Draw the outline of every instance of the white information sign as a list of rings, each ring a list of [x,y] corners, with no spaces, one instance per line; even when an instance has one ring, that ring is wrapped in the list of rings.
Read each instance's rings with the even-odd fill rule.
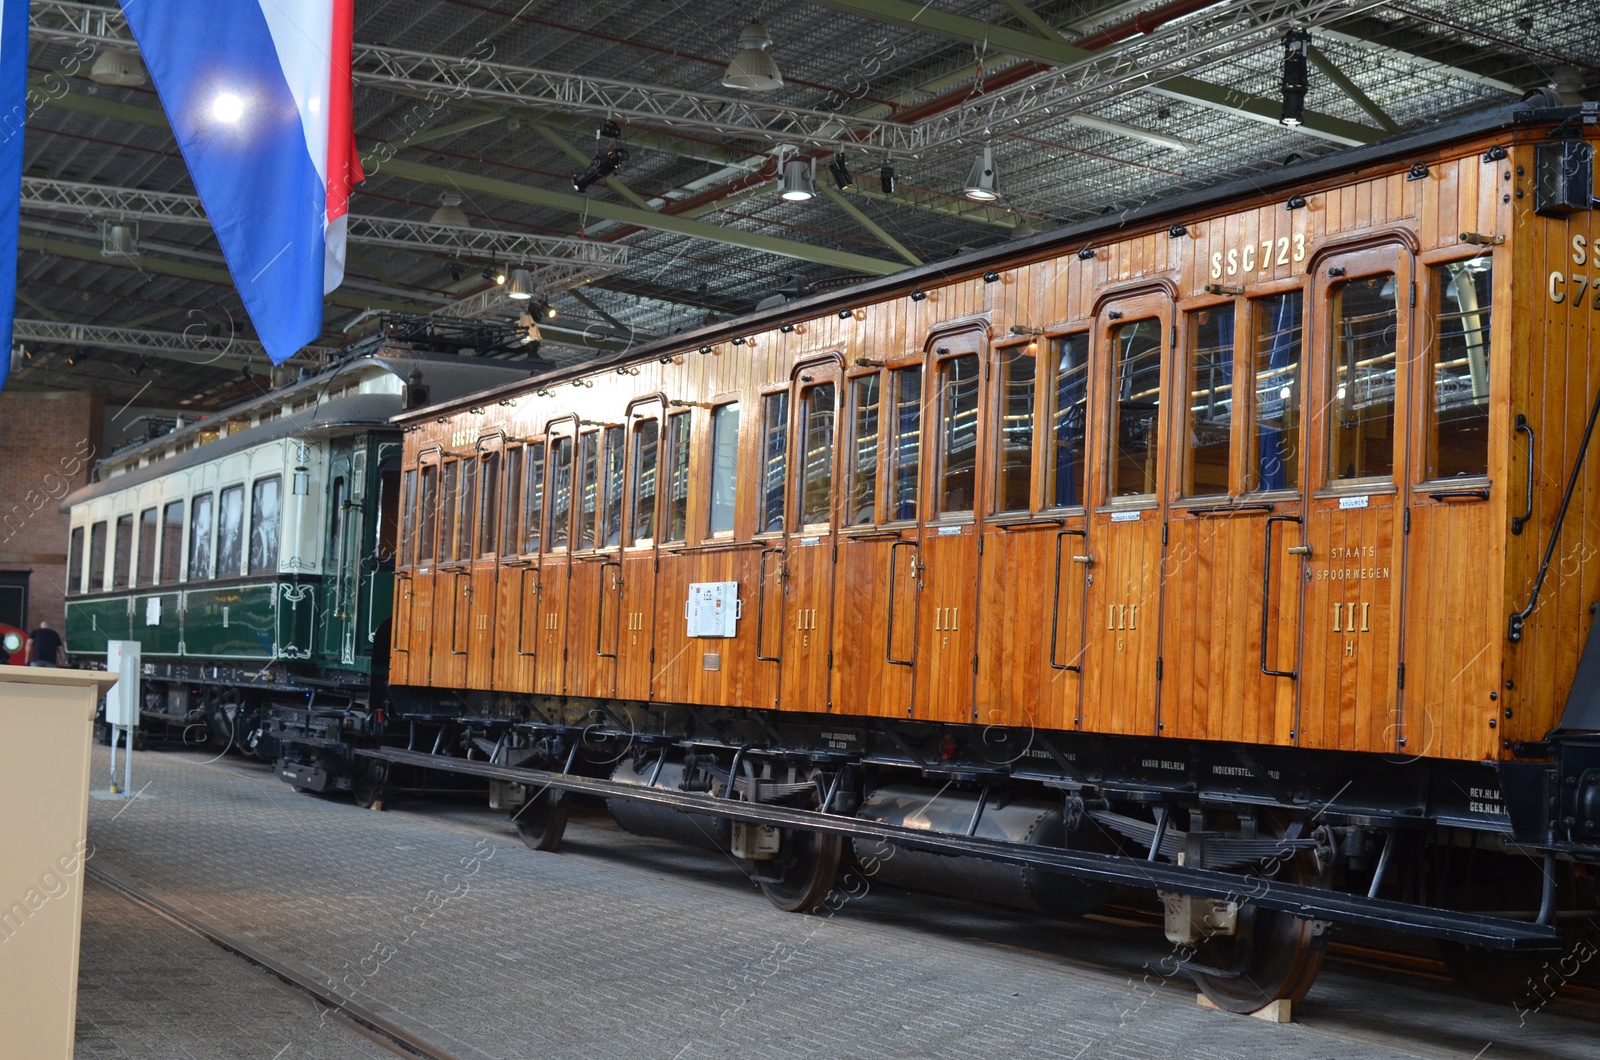
[[[738,598],[738,582],[722,582],[692,583],[689,588],[689,596],[686,604],[687,636],[694,637],[733,638],[737,633],[737,622],[742,611],[742,603]]]

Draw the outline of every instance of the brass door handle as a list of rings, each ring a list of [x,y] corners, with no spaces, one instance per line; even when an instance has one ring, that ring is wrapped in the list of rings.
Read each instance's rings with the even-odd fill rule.
[[[1073,555],[1072,562],[1088,566],[1093,565],[1094,561],[1092,554],[1087,554],[1083,555]]]
[[[1287,552],[1292,555],[1309,556],[1313,553],[1310,546],[1303,545],[1301,546],[1292,546],[1287,549]]]

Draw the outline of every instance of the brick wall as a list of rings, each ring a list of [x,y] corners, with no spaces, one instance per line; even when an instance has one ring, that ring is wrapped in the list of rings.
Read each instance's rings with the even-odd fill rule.
[[[0,456],[0,571],[29,572],[28,624],[31,629],[44,620],[60,631],[64,626],[64,586],[66,581],[69,515],[58,507],[67,493],[86,483],[103,436],[104,400],[100,394],[84,392],[37,392],[9,390],[0,393],[0,435],[5,447]]]

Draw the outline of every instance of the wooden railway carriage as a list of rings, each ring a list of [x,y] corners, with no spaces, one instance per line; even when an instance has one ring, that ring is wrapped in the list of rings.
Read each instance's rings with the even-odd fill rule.
[[[270,703],[368,709],[388,651],[394,545],[397,533],[400,435],[387,421],[403,408],[410,372],[436,396],[453,395],[526,376],[526,369],[419,356],[383,343],[311,378],[109,456],[97,465],[97,481],[65,499],[71,518],[66,634],[73,656],[104,659],[108,639],[139,641],[144,665],[144,722],[256,751],[263,732],[263,708]]]
[[[1574,682],[1600,594],[1600,463],[1585,460],[1597,392],[1592,337],[1600,312],[1592,156],[1596,109],[1518,108],[831,293],[663,342],[590,370],[556,374],[402,417],[406,430],[392,684],[401,713],[458,720],[469,759],[437,763],[501,780],[610,795],[624,823],[684,831],[682,813],[738,806],[729,842],[780,906],[807,908],[829,893],[842,836],[893,841],[864,875],[945,885],[1063,912],[1091,908],[1108,882],[1152,882],[1167,895],[1167,931],[1208,996],[1235,1009],[1302,994],[1315,974],[1326,920],[1379,923],[1457,943],[1511,950],[1559,945],[1558,912],[1583,906],[1600,828],[1600,771],[1587,772],[1598,717]],[[518,818],[531,842],[553,845],[562,821],[559,797],[533,785]],[[375,765],[429,757],[389,748]],[[576,776],[600,758],[609,782]],[[1458,945],[1456,967],[1482,968]]]

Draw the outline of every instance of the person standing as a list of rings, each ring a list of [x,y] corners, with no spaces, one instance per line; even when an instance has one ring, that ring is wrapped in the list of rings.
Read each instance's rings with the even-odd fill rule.
[[[51,628],[47,622],[41,622],[38,628],[31,633],[28,649],[28,666],[56,667],[65,666],[66,654],[63,640],[59,634]]]

